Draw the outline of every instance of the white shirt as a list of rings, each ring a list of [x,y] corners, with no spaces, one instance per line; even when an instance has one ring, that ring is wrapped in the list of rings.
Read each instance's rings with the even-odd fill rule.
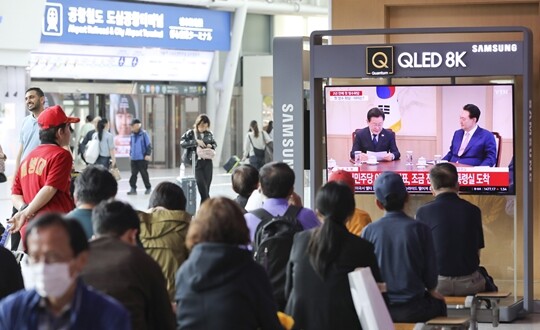
[[[244,158],[248,158],[250,156],[254,155],[253,148],[253,146],[258,149],[265,149],[265,144],[273,140],[271,138],[266,131],[260,131],[258,136],[256,139],[253,132],[248,132],[245,139],[244,144],[244,149],[243,147],[244,153],[243,152]],[[250,141],[251,138],[251,143]]]

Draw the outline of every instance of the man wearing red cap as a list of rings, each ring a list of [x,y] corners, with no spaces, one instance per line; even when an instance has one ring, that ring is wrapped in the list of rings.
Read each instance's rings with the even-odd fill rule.
[[[15,177],[12,189],[12,203],[19,211],[8,221],[12,226],[10,230],[13,233],[25,228],[27,221],[31,219],[37,214],[45,211],[66,213],[74,209],[74,203],[70,193],[70,174],[73,160],[70,152],[62,147],[69,145],[71,135],[69,124],[79,122],[80,118],[67,117],[62,108],[57,105],[45,109],[39,116],[37,121],[40,127],[39,136],[41,144],[30,153],[22,162]]]

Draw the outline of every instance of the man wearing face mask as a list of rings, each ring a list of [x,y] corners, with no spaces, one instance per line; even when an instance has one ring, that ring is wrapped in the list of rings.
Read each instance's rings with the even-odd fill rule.
[[[92,218],[94,233],[96,238],[90,242],[90,251],[88,263],[82,274],[84,282],[121,302],[130,312],[133,329],[139,330],[150,329],[175,329],[175,319],[168,292],[166,288],[166,281],[160,266],[141,247],[137,247],[138,236],[140,229],[140,222],[137,212],[128,204],[120,201],[108,200],[100,203],[93,210]]]
[[[56,213],[50,213],[32,221],[29,225],[25,238],[28,248],[28,264],[23,267],[23,277],[27,291],[22,290],[9,296],[0,302],[0,329],[127,329],[131,329],[129,315],[125,308],[113,299],[88,288],[78,277],[86,263],[88,254],[88,244],[83,230],[79,223],[74,220],[66,220]]]

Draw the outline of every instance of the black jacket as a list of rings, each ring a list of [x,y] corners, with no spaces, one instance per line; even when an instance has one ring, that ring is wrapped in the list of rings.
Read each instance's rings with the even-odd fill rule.
[[[232,329],[237,330],[246,329],[282,329],[277,316],[276,306],[273,298],[269,280],[264,269],[254,261],[250,251],[232,245],[216,243],[199,243],[193,249],[188,259],[182,264],[176,276],[177,329]]]
[[[336,261],[331,264],[325,281],[318,275],[311,264],[308,252],[308,244],[314,229],[296,234],[293,245],[287,270],[287,282],[285,290],[288,300],[285,312],[293,317],[295,321],[295,329],[317,330],[336,329],[362,329],[352,299],[348,278],[348,273],[359,267],[370,267],[376,282],[382,282],[380,273],[373,245],[369,242],[348,232],[346,228],[339,227],[339,238],[342,243],[341,251]]]
[[[368,127],[361,129],[357,129],[355,132],[355,136],[353,146],[350,155],[351,159],[354,159],[354,151],[360,151],[364,153],[368,151],[379,152],[385,151],[394,154],[394,160],[398,160],[400,157],[400,153],[396,144],[395,133],[391,131],[386,129],[382,129],[378,136],[378,141],[377,145],[374,145],[370,131]]]
[[[182,148],[184,148],[184,152],[182,158],[182,160],[186,166],[192,165],[192,157],[196,150],[197,144],[197,139],[201,139],[206,145],[210,145],[214,150],[218,147],[214,139],[213,135],[211,131],[206,131],[202,133],[197,134],[197,137],[194,129],[190,129],[181,136],[180,143]]]

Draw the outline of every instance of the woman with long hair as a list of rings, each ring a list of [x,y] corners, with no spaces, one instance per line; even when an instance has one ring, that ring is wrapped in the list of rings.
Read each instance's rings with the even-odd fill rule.
[[[109,131],[109,122],[106,118],[102,118],[97,124],[97,130],[96,132],[98,140],[100,141],[99,146],[99,156],[94,164],[104,165],[103,166],[108,169],[110,165],[112,167],[116,166],[115,149],[113,138],[113,135]]]
[[[258,170],[265,164],[264,160],[265,154],[265,149],[267,144],[272,141],[272,139],[265,130],[259,131],[257,120],[252,120],[247,134],[244,143],[244,148],[243,161],[249,158],[249,164],[254,167]]]
[[[185,149],[185,156],[182,158],[186,166],[191,166],[193,157],[195,157],[196,162],[195,169],[195,175],[197,186],[201,199],[201,203],[209,198],[209,192],[213,174],[213,164],[212,159],[217,146],[212,133],[209,129],[210,127],[210,120],[208,116],[204,114],[200,114],[196,119],[192,129],[188,130],[181,138],[181,146]]]
[[[351,217],[355,208],[354,195],[348,186],[337,182],[329,182],[322,187],[316,198],[316,212],[323,224],[319,227],[299,233],[295,236],[287,271],[285,294],[288,298],[285,312],[293,317],[296,327],[300,329],[361,329],[350,291],[348,273],[359,267],[370,267],[376,282],[382,282],[375,254],[373,245],[367,241],[348,232],[345,224]]]

